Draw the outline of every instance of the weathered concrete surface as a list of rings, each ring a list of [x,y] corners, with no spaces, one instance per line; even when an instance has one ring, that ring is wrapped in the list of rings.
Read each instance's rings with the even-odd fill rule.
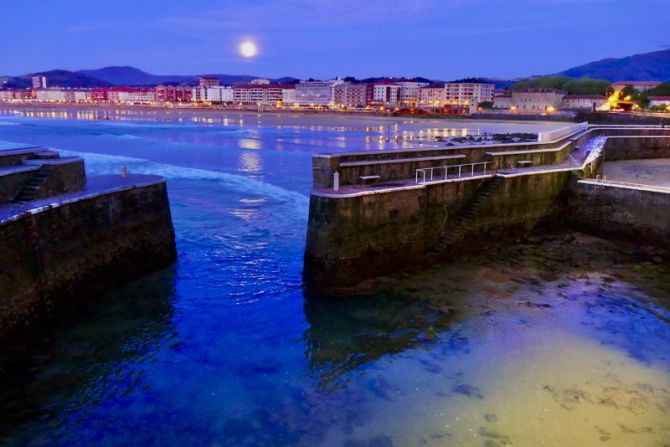
[[[670,157],[670,135],[667,136],[608,136],[605,144],[604,153],[604,157],[605,161],[640,159],[667,158]]]
[[[23,166],[25,167],[0,168],[0,203],[5,203],[15,198],[24,186],[27,181],[29,181],[36,172],[38,167]]]
[[[459,219],[459,213],[477,196],[476,191],[492,179],[433,183],[387,193],[379,193],[346,198],[334,198],[311,195],[304,275],[307,285],[326,293],[346,293],[364,284],[367,280],[409,268],[423,266],[430,261],[426,255],[441,239]],[[560,209],[555,206],[565,189],[570,178],[570,170],[536,175],[521,175],[508,177],[484,202],[462,233],[441,255],[446,257],[477,248],[482,249],[498,240],[509,239],[528,232],[543,219],[551,218]]]
[[[518,167],[519,161],[530,162],[528,166],[536,166],[557,164],[562,162],[572,150],[572,145],[567,143],[557,148],[529,150],[498,152],[492,152],[487,154],[487,159],[492,162],[489,169],[506,169]]]
[[[48,163],[53,170],[45,182],[40,188],[35,197],[39,199],[81,190],[86,183],[86,177],[85,173],[84,160],[78,157],[71,159],[61,159],[53,163]]]
[[[72,197],[67,201],[26,212],[0,221],[0,309],[0,339],[25,329],[54,312],[77,305],[87,298],[119,283],[169,265],[176,259],[175,242],[165,182],[161,177],[143,176],[143,182],[135,186],[130,185],[80,197]]]
[[[571,186],[566,212],[568,223],[578,230],[601,237],[606,237],[670,247],[670,191],[661,191],[651,188],[611,185],[587,181],[578,181]]]

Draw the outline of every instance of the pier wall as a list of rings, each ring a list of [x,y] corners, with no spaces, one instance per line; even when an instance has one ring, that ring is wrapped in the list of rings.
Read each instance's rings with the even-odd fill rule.
[[[0,171],[0,204],[8,202],[16,197],[24,186],[32,177],[38,169],[38,167],[24,167],[24,168],[13,170],[10,172],[4,172]]]
[[[608,161],[639,159],[670,158],[670,135],[665,136],[611,136],[607,138],[604,150],[604,158]]]
[[[40,188],[35,197],[36,199],[49,197],[70,192],[81,190],[86,185],[86,179],[84,163],[83,159],[77,158],[72,160],[66,159],[61,159],[50,164],[53,170],[45,182]]]
[[[35,209],[0,222],[0,291],[0,340],[16,331],[27,330],[44,317],[76,305],[97,294],[124,281],[169,265],[177,256],[165,181],[161,179],[148,184],[109,191],[52,206]]]
[[[596,178],[603,160],[670,157],[670,128],[644,126],[598,126],[583,129],[549,145],[533,144],[501,145],[493,150],[491,145],[369,153],[334,154],[313,157],[314,187],[311,197],[304,264],[304,278],[307,286],[322,293],[345,294],[364,288],[378,278],[399,271],[423,267],[440,258],[454,258],[460,254],[479,253],[507,239],[513,240],[529,232],[544,221],[568,228],[591,228],[594,233],[667,245],[670,219],[662,215],[670,196],[659,190],[629,190],[600,192],[589,185],[589,178]],[[495,160],[486,172],[472,172],[467,177],[416,183],[413,163],[426,161],[405,159],[461,154],[455,163]],[[355,181],[359,175],[372,175],[382,159],[389,169],[406,163],[406,167],[388,174],[379,171],[380,185],[365,185]],[[332,188],[332,175],[337,169],[343,177],[345,187],[337,191]],[[520,160],[531,160],[530,167],[517,167]]]
[[[670,215],[667,211],[670,206],[670,192],[651,188],[602,183],[586,180],[571,183],[569,198],[566,209],[566,216],[569,224],[579,230],[597,236],[657,245],[670,249]]]
[[[363,285],[367,280],[435,261],[425,257],[450,230],[469,203],[478,196],[478,190],[496,178],[489,176],[477,179],[431,183],[370,194],[333,197],[313,194],[311,198],[304,272],[306,282],[317,286],[320,291],[328,293],[346,293]],[[542,220],[549,219],[561,209],[557,205],[571,177],[570,169],[548,173],[510,176],[500,179],[501,183],[482,204],[465,229],[437,258],[449,257],[475,249],[483,249],[501,240],[512,239],[530,231]]]

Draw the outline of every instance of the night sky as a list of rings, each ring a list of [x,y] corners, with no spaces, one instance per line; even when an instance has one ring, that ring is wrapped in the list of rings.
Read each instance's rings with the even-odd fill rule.
[[[553,73],[577,65],[609,57],[618,57],[669,48],[670,0],[267,0],[31,0],[7,0],[2,2],[2,21],[0,25],[0,75],[16,75],[57,68],[76,70],[113,65],[131,65],[156,74],[184,74],[217,73],[327,78],[350,75],[360,77],[388,75],[452,79],[468,76],[512,77]],[[260,51],[255,58],[245,59],[239,55],[239,45],[245,38],[257,42]]]

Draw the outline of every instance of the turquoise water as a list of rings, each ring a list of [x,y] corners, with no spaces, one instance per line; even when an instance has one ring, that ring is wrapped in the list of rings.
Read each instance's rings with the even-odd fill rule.
[[[405,446],[670,445],[670,289],[665,254],[628,246],[622,247],[584,236],[558,236],[492,252],[487,256],[388,280],[374,295],[335,300],[303,294],[301,272],[311,175],[310,154],[315,151],[390,150],[419,141],[392,137],[401,132],[456,132],[534,131],[546,124],[520,124],[300,116],[119,114],[100,121],[91,113],[30,116],[24,111],[0,110],[0,140],[50,146],[85,158],[88,175],[115,173],[125,164],[130,172],[166,175],[180,256],[174,267],[139,279],[98,297],[89,309],[58,326],[53,343],[36,351],[20,374],[2,382],[0,444],[11,446],[165,446]]]

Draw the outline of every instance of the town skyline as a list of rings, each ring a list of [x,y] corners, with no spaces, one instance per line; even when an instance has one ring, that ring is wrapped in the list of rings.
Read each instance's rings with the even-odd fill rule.
[[[21,15],[30,9],[32,27],[10,21],[3,27],[5,44],[0,50],[3,66],[1,75],[18,75],[54,69],[81,70],[95,67],[119,65],[140,66],[149,73],[182,74],[185,67],[196,74],[217,73],[235,73],[276,78],[284,76],[327,79],[342,73],[362,78],[380,76],[389,73],[399,77],[421,76],[433,79],[457,79],[467,77],[515,78],[557,72],[568,67],[596,60],[663,49],[670,43],[664,34],[663,11],[670,12],[667,1],[649,0],[642,9],[638,4],[619,0],[555,0],[539,2],[520,0],[507,3],[503,12],[492,0],[444,2],[425,0],[410,2],[382,2],[377,0],[361,5],[350,2],[261,0],[238,5],[202,0],[187,6],[180,2],[150,1],[137,5],[124,0],[91,8],[90,3],[74,0],[65,8],[46,2],[6,5],[8,15]],[[257,45],[258,51],[251,58],[240,55],[239,47],[245,40]]]

